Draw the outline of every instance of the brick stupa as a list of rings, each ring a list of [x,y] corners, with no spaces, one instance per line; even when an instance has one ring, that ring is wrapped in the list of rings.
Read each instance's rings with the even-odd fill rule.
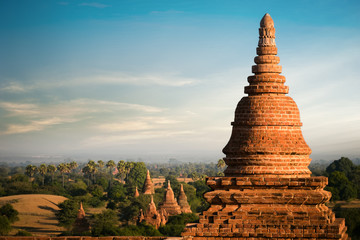
[[[73,225],[72,233],[76,235],[81,235],[86,232],[90,231],[90,225],[86,218],[86,215],[84,210],[83,207],[82,203],[80,203],[80,207],[77,214],[77,217]]]
[[[174,196],[174,193],[171,187],[170,182],[171,181],[168,181],[168,185],[165,193],[163,202],[160,204],[159,209],[160,210],[165,210],[168,214],[170,216],[174,215],[181,214],[181,209],[176,200]]]
[[[147,170],[147,173],[143,188],[143,194],[153,194],[155,193],[154,189],[154,185],[151,179],[149,170]]]
[[[203,195],[211,205],[209,209],[201,214],[199,223],[185,229],[182,236],[199,240],[284,239],[348,239],[344,219],[335,219],[335,214],[324,205],[331,199],[331,193],[323,190],[327,183],[327,177],[311,177],[308,167],[311,160],[309,156],[311,152],[302,135],[300,118],[298,108],[293,99],[286,95],[288,91],[288,87],[284,85],[285,77],[280,75],[282,68],[277,64],[281,61],[277,55],[277,48],[275,42],[275,30],[273,21],[268,13],[261,20],[259,32],[260,36],[254,65],[251,70],[255,75],[248,77],[249,86],[244,87],[248,96],[241,99],[235,111],[232,134],[228,143],[222,151],[227,155],[224,159],[228,166],[224,173],[226,177],[207,177],[207,184],[214,190]]]
[[[156,206],[153,200],[153,196],[151,196],[151,200],[147,209],[145,212],[145,215],[142,210],[143,209],[140,209],[140,213],[138,218],[138,222],[140,222],[140,223],[144,221],[149,224],[154,226],[157,229],[161,226],[166,224],[168,219],[168,215],[166,211],[164,209],[157,211]]]
[[[137,186],[136,186],[134,194],[135,199],[136,198],[140,196],[138,190]]]
[[[180,187],[180,192],[178,198],[178,203],[181,209],[181,212],[184,213],[192,213],[190,206],[188,202],[187,197],[184,191],[182,183]]]

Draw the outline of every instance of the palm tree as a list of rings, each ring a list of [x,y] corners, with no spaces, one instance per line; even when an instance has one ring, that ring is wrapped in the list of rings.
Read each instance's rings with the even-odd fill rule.
[[[119,174],[121,178],[121,182],[125,181],[124,180],[124,175],[126,172],[126,164],[124,160],[120,160],[117,165],[117,167]]]
[[[31,181],[31,178],[35,175],[37,171],[37,167],[32,165],[28,165],[25,169],[25,174],[29,176],[30,177],[29,181]]]
[[[42,176],[42,185],[44,186],[45,175],[47,171],[47,167],[46,164],[42,164],[38,167],[38,171]]]
[[[113,170],[116,166],[115,162],[112,160],[110,160],[106,163],[106,167],[109,169],[109,173],[112,175]]]
[[[86,166],[82,168],[82,172],[86,175],[88,176],[88,185],[90,185],[90,178],[91,174],[90,167],[88,165],[84,165]]]
[[[98,169],[97,170],[97,165],[94,160],[89,160],[87,164],[83,169],[83,172],[87,174],[91,177],[92,177],[93,183],[95,182],[95,173],[96,173]]]
[[[51,174],[52,179],[52,183],[53,183],[54,177],[54,173],[55,173],[57,169],[55,165],[51,164],[52,165],[48,165],[47,168],[47,172]]]
[[[116,166],[115,162],[113,160],[109,160],[106,164],[106,166],[109,170],[110,175],[109,188],[113,187],[112,186],[113,176],[113,170]]]
[[[223,159],[219,159],[217,163],[217,165],[216,165],[219,170],[222,170],[226,165],[225,161]]]
[[[71,171],[72,171],[78,167],[78,163],[74,161],[73,161],[69,163],[69,167]]]
[[[97,162],[101,172],[101,170],[102,170],[104,166],[104,162],[102,160],[98,160]]]
[[[124,179],[126,179],[129,173],[134,166],[134,163],[132,162],[126,162],[125,165],[125,172],[126,178]]]
[[[61,172],[62,176],[63,188],[64,186],[64,175],[65,173],[69,173],[70,171],[70,164],[60,163],[57,168],[59,168],[57,169]]]

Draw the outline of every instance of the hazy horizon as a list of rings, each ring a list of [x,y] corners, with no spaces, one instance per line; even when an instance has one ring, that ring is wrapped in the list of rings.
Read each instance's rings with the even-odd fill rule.
[[[211,161],[224,157],[222,150],[230,137],[236,104],[245,95],[243,90],[250,75],[257,46],[259,22],[265,13],[269,12],[275,23],[278,54],[287,85],[290,89],[288,96],[292,97],[299,107],[304,138],[312,150],[311,159],[337,160],[342,156],[353,158],[360,158],[360,88],[358,58],[360,52],[359,1],[239,1],[140,1],[19,1],[0,1],[0,29],[3,36],[0,41],[0,159],[47,159],[100,159],[104,160],[137,159],[164,159],[175,158],[181,161]]]

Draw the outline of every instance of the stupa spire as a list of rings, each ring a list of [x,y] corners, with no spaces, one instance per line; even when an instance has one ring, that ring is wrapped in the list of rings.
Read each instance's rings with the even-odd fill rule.
[[[311,150],[306,143],[302,135],[301,128],[300,114],[297,106],[293,99],[284,95],[288,93],[288,87],[284,85],[286,78],[280,74],[282,70],[281,66],[279,65],[280,59],[277,55],[277,48],[275,44],[275,33],[274,22],[269,14],[265,14],[260,23],[259,34],[259,40],[257,51],[257,55],[254,60],[256,65],[252,66],[252,72],[256,74],[248,77],[249,86],[244,87],[248,97],[243,97],[238,104],[235,113],[232,135],[228,143],[223,150],[226,155],[225,161],[228,167],[225,171],[225,176],[251,176],[255,175],[268,176],[279,175],[285,177],[309,177],[311,172],[308,167],[311,160],[309,157]]]
[[[183,184],[181,184],[180,187],[180,192],[178,198],[178,204],[180,205],[182,213],[190,213],[192,212],[189,204],[187,200],[187,197],[183,188]]]
[[[77,215],[77,217],[73,225],[73,229],[72,230],[73,234],[81,234],[90,230],[90,225],[87,220],[86,217],[86,215],[83,206],[82,202],[80,202],[80,206]]]
[[[205,199],[210,203],[210,207],[200,215],[199,223],[192,227],[186,228],[182,235],[194,240],[200,240],[277,239],[348,239],[344,218],[336,219],[334,213],[324,204],[331,199],[331,193],[324,190],[327,183],[327,177],[311,177],[308,167],[311,160],[309,156],[311,152],[302,135],[299,109],[291,97],[287,96],[288,87],[284,86],[285,77],[280,75],[282,69],[278,64],[280,60],[275,43],[275,32],[274,23],[269,14],[265,14],[260,23],[257,53],[252,71],[254,75],[248,77],[249,86],[245,86],[245,92],[249,95],[242,98],[237,105],[230,140],[223,150],[226,155],[224,159],[228,167],[225,171],[225,177],[208,177],[206,182],[213,190],[204,194]]]
[[[134,194],[134,197],[139,197],[139,194],[137,186],[136,186]]]
[[[267,12],[263,17],[260,23],[259,36],[260,34],[259,39],[258,46],[276,46],[275,41],[275,32],[274,23],[271,17]]]
[[[153,194],[155,193],[154,188],[154,187],[153,183],[151,179],[149,170],[147,170],[147,173],[143,188],[143,193],[146,194]]]
[[[175,198],[174,193],[171,187],[170,182],[169,180],[168,183],[167,188],[165,193],[163,202],[160,204],[159,209],[162,210],[162,209],[166,211],[169,215],[176,215],[181,213],[181,209],[177,202]]]
[[[86,216],[84,209],[83,210],[83,206],[82,202],[80,202],[80,206],[77,214],[77,218],[80,219],[85,218],[85,214]]]

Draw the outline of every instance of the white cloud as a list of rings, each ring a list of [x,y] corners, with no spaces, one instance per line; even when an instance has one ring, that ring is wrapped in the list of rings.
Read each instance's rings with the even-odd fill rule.
[[[116,115],[121,115],[125,112],[134,111],[134,115],[147,113],[152,114],[161,113],[164,109],[152,106],[100,100],[92,99],[74,99],[74,100],[58,102],[53,104],[49,103],[36,104],[9,102],[0,102],[0,107],[10,113],[3,116],[2,122],[6,123],[6,117],[16,117],[20,122],[24,122],[24,124],[7,124],[7,130],[3,131],[2,134],[9,134],[24,133],[43,130],[48,126],[80,121],[92,118],[101,123],[108,121],[105,114]],[[129,128],[134,129],[128,124],[121,126],[114,123],[100,124],[100,126],[103,130],[114,128],[116,130]],[[144,129],[147,123],[150,127],[151,120],[144,118],[145,122],[138,122],[137,128]],[[166,119],[159,118],[151,121],[157,123],[165,123]],[[98,113],[104,113],[102,117],[97,116]]]
[[[106,72],[104,73],[95,73],[89,76],[62,76],[61,79],[47,79],[43,80],[39,79],[35,80],[30,83],[26,84],[15,81],[10,82],[6,85],[0,88],[0,91],[12,93],[22,93],[40,89],[41,90],[55,89],[61,87],[74,87],[95,85],[95,86],[118,85],[143,86],[157,86],[180,87],[191,85],[195,85],[201,81],[198,79],[183,77],[175,73],[149,74],[144,74],[140,75],[136,74],[130,74],[111,72]]]
[[[37,105],[33,104],[20,103],[8,102],[0,102],[0,108],[2,108],[9,112],[13,115],[28,115],[37,114],[39,113],[39,109]]]
[[[155,131],[148,131],[130,132],[126,134],[117,135],[98,135],[90,137],[80,143],[83,147],[98,146],[96,147],[105,146],[123,144],[138,144],[140,139],[141,140],[157,139],[164,140],[173,137],[186,136],[188,139],[192,136],[197,134],[196,131],[184,130],[175,130],[171,131],[165,130],[159,130]],[[149,143],[150,145],[153,143]]]
[[[62,119],[57,117],[53,117],[55,118],[43,119],[35,121],[32,121],[28,124],[20,125],[22,124],[9,124],[6,131],[0,133],[0,135],[4,135],[15,134],[31,132],[35,131],[39,131],[51,126],[54,125],[60,124],[74,122],[78,120],[74,119]]]
[[[165,11],[152,11],[149,13],[154,14],[179,14],[184,13],[184,11],[172,10],[169,10]]]
[[[130,121],[123,121],[119,119],[115,122],[100,124],[100,125],[96,127],[102,131],[109,132],[137,131],[143,130],[158,129],[163,129],[169,126],[180,123],[180,121],[174,120],[170,118],[160,117],[140,117],[138,118],[133,119]]]
[[[110,5],[102,4],[103,3],[91,2],[92,3],[85,2],[87,3],[82,3],[78,5],[81,6],[86,6],[98,8],[103,8],[110,7]]]
[[[27,91],[30,89],[26,89],[25,86],[17,82],[10,82],[5,86],[0,88],[0,91],[14,93],[22,93]]]

